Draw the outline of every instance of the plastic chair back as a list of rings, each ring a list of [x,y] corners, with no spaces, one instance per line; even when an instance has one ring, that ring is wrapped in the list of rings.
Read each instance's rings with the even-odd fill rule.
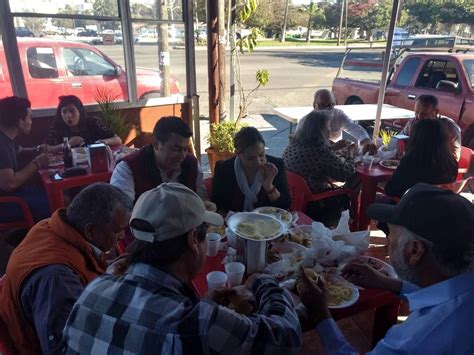
[[[19,197],[13,196],[5,196],[0,198],[0,204],[5,203],[11,203],[19,205],[23,216],[23,219],[15,221],[4,222],[0,223],[0,231],[6,231],[11,229],[20,228],[24,228],[28,230],[33,227],[34,223],[32,215],[30,210],[27,204],[24,200]]]
[[[299,175],[289,172],[287,172],[287,179],[289,191],[291,195],[292,204],[291,205],[291,210],[297,211],[306,212],[308,202],[308,198],[312,193],[303,177]]]
[[[458,163],[458,170],[459,174],[465,174],[469,169],[471,164],[473,151],[469,148],[464,146],[461,146],[460,159]]]
[[[462,180],[456,181],[452,183],[436,185],[444,189],[447,189],[452,191],[457,194],[461,193],[465,187],[469,182],[472,178],[473,177],[469,177],[467,178]]]

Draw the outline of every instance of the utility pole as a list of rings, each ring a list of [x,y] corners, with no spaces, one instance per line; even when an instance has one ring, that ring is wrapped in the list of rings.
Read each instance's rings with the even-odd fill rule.
[[[286,0],[286,4],[285,9],[283,26],[281,35],[280,42],[285,42],[286,36],[286,32],[288,17],[289,5],[289,1],[291,0]]]
[[[168,23],[160,23],[158,26],[159,39],[158,37],[159,64],[160,72],[162,80],[161,85],[161,96],[166,97],[170,96],[170,86],[169,82],[170,72],[170,58],[168,38]],[[158,13],[158,18],[165,21],[169,19],[169,14],[168,0],[156,0],[157,7]]]
[[[216,0],[207,0],[207,32],[208,62],[208,80],[209,102],[209,116],[210,124],[219,123],[219,111],[218,107],[219,103],[219,72],[218,63],[219,59],[218,42],[218,8]]]
[[[229,106],[230,120],[234,121],[235,115],[234,116],[235,109],[235,82],[234,69],[236,64],[235,62],[236,40],[235,42],[236,26],[235,24],[236,20],[236,0],[229,0],[229,8],[230,14],[229,19],[230,27],[229,31],[230,49],[230,59],[229,82],[230,89]]]
[[[219,31],[218,40],[218,49],[219,81],[219,119],[221,120],[225,119],[227,115],[226,108],[226,55],[225,51],[226,41],[225,30],[226,26],[225,19],[225,0],[218,0],[218,27]]]
[[[341,4],[340,21],[338,35],[337,46],[340,46],[342,33],[343,18],[344,12],[344,6],[345,0],[342,0]]]

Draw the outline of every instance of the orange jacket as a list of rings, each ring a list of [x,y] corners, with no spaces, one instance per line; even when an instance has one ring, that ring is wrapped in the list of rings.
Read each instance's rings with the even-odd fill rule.
[[[59,210],[54,213],[51,218],[41,221],[32,228],[22,242],[13,252],[8,263],[2,291],[0,295],[0,316],[8,326],[10,336],[15,346],[15,350],[21,354],[42,354],[41,348],[33,325],[24,317],[20,300],[22,283],[35,269],[54,264],[60,264],[71,268],[80,278],[84,287],[96,277],[104,272],[104,265],[98,261],[86,239],[76,230],[63,220],[64,210]]]

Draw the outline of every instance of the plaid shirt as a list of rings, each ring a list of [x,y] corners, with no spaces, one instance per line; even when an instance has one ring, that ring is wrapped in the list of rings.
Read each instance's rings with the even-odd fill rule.
[[[101,276],[88,285],[74,306],[64,330],[64,337],[67,354],[213,354],[217,353],[234,354],[297,354],[302,344],[302,336],[298,318],[293,305],[291,296],[284,290],[280,288],[275,280],[269,277],[257,279],[252,290],[257,300],[258,314],[247,317],[238,314],[209,300],[199,299],[193,290],[169,274],[148,265],[139,263],[131,266],[125,275],[120,277],[108,275]]]

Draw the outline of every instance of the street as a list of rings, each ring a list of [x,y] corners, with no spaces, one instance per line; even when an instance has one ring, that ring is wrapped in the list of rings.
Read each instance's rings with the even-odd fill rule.
[[[250,108],[248,113],[271,113],[274,107],[285,106],[298,106],[311,105],[314,92],[321,88],[331,88],[332,84],[344,55],[344,49],[320,47],[316,46],[308,48],[280,48],[276,49],[264,48],[259,48],[252,53],[240,56],[242,83],[246,91],[252,90],[256,85],[255,73],[259,69],[267,69],[270,74],[270,80],[267,86],[260,88]],[[200,98],[200,111],[203,116],[208,116],[208,75],[207,50],[203,47],[196,47],[196,69],[198,94]],[[158,54],[157,46],[136,44],[135,49],[135,54],[137,66],[158,69]],[[185,74],[185,53],[184,49],[171,49],[171,73],[179,78],[184,92],[186,83]],[[376,80],[380,78],[380,72],[375,69],[362,69],[343,71],[346,77]],[[108,55],[120,65],[124,65],[123,50],[121,46],[96,46],[102,51]],[[354,60],[381,61],[381,52],[374,50],[368,51],[358,50],[350,58]],[[226,59],[227,78],[229,78],[229,54]],[[238,96],[234,105],[238,107]]]

